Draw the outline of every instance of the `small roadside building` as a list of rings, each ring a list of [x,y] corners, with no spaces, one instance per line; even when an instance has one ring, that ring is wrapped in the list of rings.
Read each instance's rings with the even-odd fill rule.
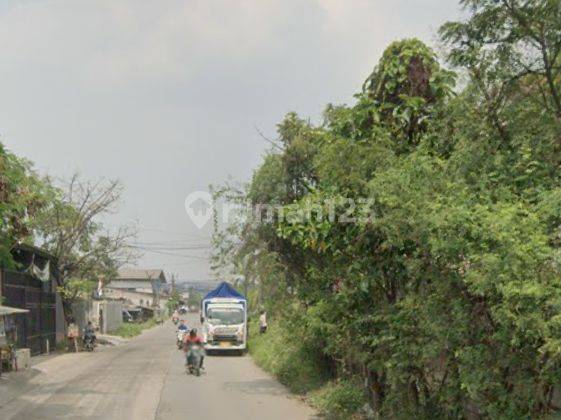
[[[15,320],[18,315],[22,315],[28,313],[29,311],[25,309],[15,308],[7,306],[0,305],[0,353],[5,348],[17,342],[18,333]]]
[[[25,309],[16,308],[0,305],[0,375],[4,371],[12,368],[16,354],[13,349],[14,346],[18,339],[18,332],[16,324],[16,317],[28,313],[29,311]]]
[[[118,276],[103,287],[103,295],[108,298],[123,300],[128,305],[144,308],[161,309],[165,307],[166,297],[164,290],[167,283],[164,271],[160,269],[146,269],[129,268],[119,270]]]

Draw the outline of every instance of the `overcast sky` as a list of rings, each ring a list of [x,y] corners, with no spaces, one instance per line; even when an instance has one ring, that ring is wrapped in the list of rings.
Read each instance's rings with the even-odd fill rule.
[[[134,221],[139,227],[139,242],[179,248],[209,244],[210,229],[198,230],[185,214],[184,201],[188,194],[231,178],[247,182],[269,145],[254,131],[256,126],[268,136],[275,137],[275,124],[290,110],[317,121],[326,103],[349,103],[391,40],[416,36],[433,45],[439,24],[459,16],[459,6],[452,0],[88,0],[0,0],[0,139],[10,150],[33,161],[40,173],[61,177],[78,171],[86,178],[120,178],[126,189],[118,214],[106,221],[112,225]],[[162,268],[190,281],[211,277],[204,250],[169,250],[162,252],[146,252],[137,265],[148,268]]]

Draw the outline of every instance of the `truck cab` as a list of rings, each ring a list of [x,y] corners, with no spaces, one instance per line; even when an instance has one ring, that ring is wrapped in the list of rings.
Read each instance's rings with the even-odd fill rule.
[[[227,283],[222,283],[215,291],[211,292],[202,300],[201,305],[202,334],[205,350],[210,351],[236,351],[243,354],[247,347],[247,302],[244,296],[240,294]]]
[[[203,338],[206,350],[237,350],[242,351],[246,349],[246,316],[245,305],[236,301],[227,302],[222,299],[211,301],[207,304],[203,325]]]

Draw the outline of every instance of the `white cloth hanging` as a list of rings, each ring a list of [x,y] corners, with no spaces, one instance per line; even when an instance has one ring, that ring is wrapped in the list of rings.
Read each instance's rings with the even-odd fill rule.
[[[50,280],[50,260],[49,262],[48,260],[43,269],[40,269],[33,261],[30,268],[30,270],[31,274],[40,280],[44,282],[46,282]]]

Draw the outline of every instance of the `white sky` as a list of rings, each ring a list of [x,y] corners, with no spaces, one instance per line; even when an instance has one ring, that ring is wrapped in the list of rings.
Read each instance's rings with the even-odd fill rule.
[[[270,137],[275,137],[275,125],[290,110],[316,121],[327,103],[350,102],[390,41],[415,36],[433,45],[437,28],[442,22],[459,17],[459,5],[452,0],[203,0],[0,0],[0,141],[17,154],[31,159],[41,173],[65,177],[77,170],[87,178],[119,178],[127,188],[118,214],[106,222],[113,225],[134,220],[139,224],[139,241],[181,248],[209,244],[210,229],[198,230],[186,216],[183,203],[188,193],[226,180],[230,176],[239,181],[247,181],[268,147],[255,131],[254,125]],[[208,279],[210,273],[204,250],[180,250],[165,251],[176,255],[147,252],[137,265],[149,268],[162,268],[185,280]]]

